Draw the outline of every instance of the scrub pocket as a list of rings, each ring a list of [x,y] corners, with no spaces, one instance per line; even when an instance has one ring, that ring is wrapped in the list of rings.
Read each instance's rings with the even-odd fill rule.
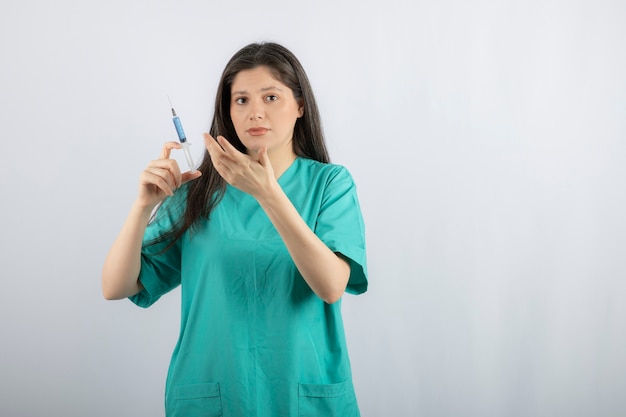
[[[351,381],[348,380],[343,382],[335,384],[299,384],[298,391],[299,398],[298,399],[299,417],[356,417],[360,416],[354,392]]]
[[[173,386],[170,398],[167,403],[166,408],[166,413],[167,417],[218,417],[222,416],[222,409],[220,387],[219,383],[201,383],[195,384]]]

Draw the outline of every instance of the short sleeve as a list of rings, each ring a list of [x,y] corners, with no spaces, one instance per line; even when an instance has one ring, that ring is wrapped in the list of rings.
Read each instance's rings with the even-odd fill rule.
[[[351,175],[346,168],[339,166],[334,166],[334,170],[328,178],[315,228],[315,233],[331,250],[344,256],[350,262],[351,272],[346,291],[352,294],[360,294],[365,292],[368,287],[365,242],[365,232],[364,223],[358,200],[356,186]]]
[[[180,285],[181,279],[181,256],[180,239],[168,248],[169,240],[153,243],[165,234],[173,229],[182,214],[183,193],[179,192],[174,196],[166,199],[158,210],[153,220],[148,226],[144,235],[141,256],[141,267],[139,279],[144,289],[137,294],[128,298],[139,307],[147,308],[153,304],[163,295]]]

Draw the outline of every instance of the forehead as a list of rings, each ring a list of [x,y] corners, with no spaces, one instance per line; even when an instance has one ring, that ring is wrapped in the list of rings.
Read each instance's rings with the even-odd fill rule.
[[[290,89],[278,79],[277,79],[269,68],[265,66],[259,66],[252,69],[244,70],[237,73],[234,78],[232,83],[231,90],[233,93],[238,92],[255,92],[272,87],[283,89]]]

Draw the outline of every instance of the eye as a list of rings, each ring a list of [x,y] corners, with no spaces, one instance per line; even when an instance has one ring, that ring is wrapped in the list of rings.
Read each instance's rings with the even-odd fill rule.
[[[239,97],[235,99],[235,103],[240,104],[245,104],[247,102],[247,98],[243,97]]]
[[[270,95],[266,96],[266,101],[268,101],[272,102],[278,100],[278,96],[274,95]]]

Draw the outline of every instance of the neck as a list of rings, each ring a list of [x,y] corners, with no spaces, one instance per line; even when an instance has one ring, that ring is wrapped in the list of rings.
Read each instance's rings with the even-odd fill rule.
[[[274,173],[276,180],[289,168],[296,158],[296,154],[292,152],[286,155],[274,155],[271,153],[268,154]]]
[[[274,173],[276,180],[289,168],[296,158],[297,156],[293,150],[290,142],[287,146],[280,148],[268,149],[268,157],[271,163]],[[249,155],[254,158],[258,159],[258,152],[254,151]]]

